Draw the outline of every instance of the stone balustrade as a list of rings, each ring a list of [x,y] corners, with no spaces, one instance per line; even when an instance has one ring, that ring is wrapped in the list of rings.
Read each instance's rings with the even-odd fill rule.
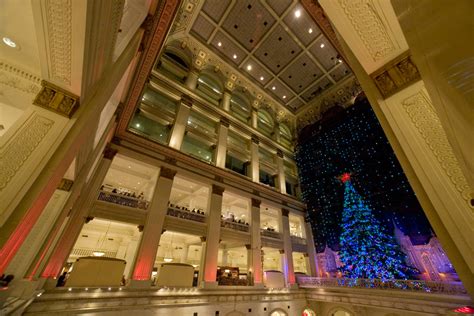
[[[100,191],[99,193],[98,200],[116,204],[133,208],[139,208],[137,209],[147,210],[149,203],[148,201],[140,199],[122,195],[118,193],[114,193],[105,191]]]

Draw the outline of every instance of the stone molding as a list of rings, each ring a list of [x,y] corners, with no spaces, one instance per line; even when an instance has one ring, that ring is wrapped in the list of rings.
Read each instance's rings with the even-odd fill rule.
[[[253,207],[260,208],[261,204],[261,200],[260,200],[253,198],[251,200],[251,206]]]
[[[72,31],[72,0],[51,0],[46,2],[47,4],[45,9],[46,19],[46,26],[48,34],[49,63],[51,74],[51,78],[67,85],[71,85],[72,67],[72,40],[73,36]]]
[[[214,184],[212,186],[212,194],[214,194],[222,196],[224,191],[225,191],[225,188]]]
[[[383,97],[386,98],[390,96],[421,79],[420,74],[409,53],[406,53],[370,75]]]
[[[53,126],[55,122],[48,118],[35,113],[26,120],[22,127],[20,127],[7,143],[0,147],[0,192],[4,189],[22,166],[28,159],[38,146]]]
[[[59,190],[65,191],[68,192],[70,191],[74,183],[74,181],[69,179],[63,178],[60,182],[57,188]]]
[[[43,80],[41,83],[42,85],[42,89],[37,95],[33,102],[33,104],[49,110],[64,116],[71,118],[79,106],[79,97],[48,82]]]
[[[0,60],[0,84],[10,87],[29,94],[37,94],[41,89],[41,79],[37,76],[26,71],[5,61]]]
[[[163,167],[161,167],[160,170],[160,175],[158,176],[168,179],[173,180],[177,172],[178,171],[169,168]]]
[[[422,91],[419,92],[403,100],[402,103],[403,108],[422,137],[435,156],[438,162],[454,186],[461,196],[469,205],[471,197],[471,189],[465,177],[453,152],[445,132],[428,96]]]

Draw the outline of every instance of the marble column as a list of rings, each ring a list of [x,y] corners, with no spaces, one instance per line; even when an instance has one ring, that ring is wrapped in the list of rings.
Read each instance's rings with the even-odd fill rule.
[[[305,222],[305,230],[307,242],[307,255],[309,265],[309,269],[310,275],[314,277],[318,277],[318,273],[319,269],[318,264],[315,245],[313,236],[312,229],[310,222]]]
[[[198,81],[199,75],[198,71],[194,69],[192,69],[188,74],[185,81],[185,85],[188,89],[193,91],[196,89]]]
[[[252,134],[251,143],[251,149],[250,147],[251,155],[250,172],[249,176],[250,176],[253,182],[257,182],[258,183],[260,182],[259,175],[259,140],[257,136],[253,135]]]
[[[277,169],[277,187],[280,191],[281,193],[286,194],[286,179],[284,167],[284,156],[282,151],[278,149],[277,150],[277,155],[276,159]]]
[[[201,243],[201,253],[199,265],[199,273],[198,277],[199,283],[202,287],[205,283],[205,273],[206,253],[207,244],[206,240],[207,240],[206,236],[202,236],[200,237]]]
[[[134,265],[136,257],[137,250],[139,243],[139,236],[136,236],[132,237],[127,247],[124,258],[126,262],[126,266],[124,272],[126,279],[129,279],[131,275],[132,268]]]
[[[171,192],[173,181],[176,171],[165,167],[161,167],[160,172],[148,210],[142,235],[132,276],[131,286],[150,285],[151,276],[155,262],[159,243],[164,222],[168,207],[168,203]],[[143,282],[136,282],[138,281],[145,281]]]
[[[216,286],[217,284],[216,280],[218,260],[218,253],[220,238],[220,231],[222,204],[224,188],[217,185],[212,185],[209,214],[207,220],[207,229],[204,266],[204,278],[202,286]]]
[[[272,135],[274,140],[278,143],[280,142],[280,127],[279,122],[276,121],[274,124],[273,132]]]
[[[222,251],[222,266],[227,266],[228,264],[228,249],[226,248],[225,247]]]
[[[290,287],[294,285],[296,281],[295,280],[293,260],[292,253],[292,246],[290,234],[289,217],[289,210],[285,209],[281,209],[282,217],[281,215],[282,226],[281,224],[282,229],[283,247],[282,265],[283,271],[285,277],[285,281],[288,287]]]
[[[218,135],[217,146],[215,154],[216,158],[215,160],[216,162],[216,166],[221,168],[225,168],[227,149],[227,142],[229,123],[228,119],[224,117],[222,117],[220,121],[220,124],[218,128]]]
[[[97,199],[100,188],[109,169],[113,159],[116,155],[117,151],[107,146],[104,151],[103,157],[100,161],[95,173],[89,184],[87,185],[87,189],[72,208],[70,218],[58,243],[51,257],[42,274],[42,277],[55,279],[61,271],[79,235],[86,220],[88,220],[88,213],[92,205]]]
[[[181,263],[186,263],[188,259],[190,247],[190,245],[184,245],[183,252],[183,254],[181,258]]]
[[[259,128],[258,127],[258,109],[253,107],[252,106],[251,113],[251,126],[255,129]]]
[[[260,217],[260,209],[261,201],[256,199],[252,198],[251,206],[251,227],[250,225],[251,233],[251,248],[249,253],[251,265],[249,265],[249,270],[251,269],[253,277],[253,281],[254,285],[261,285],[263,281],[262,268],[261,243]]]
[[[180,150],[184,137],[188,120],[190,114],[190,110],[192,106],[192,101],[187,95],[183,95],[179,104],[176,116],[171,132],[169,146],[175,149]]]
[[[224,90],[220,105],[221,105],[222,109],[223,109],[227,112],[230,112],[230,102],[232,94],[232,91],[228,90],[229,89],[224,89]]]

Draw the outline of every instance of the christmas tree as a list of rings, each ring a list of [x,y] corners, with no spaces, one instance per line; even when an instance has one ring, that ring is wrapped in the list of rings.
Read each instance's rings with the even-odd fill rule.
[[[407,272],[411,269],[405,265],[405,255],[400,249],[393,236],[386,234],[378,221],[372,213],[372,211],[359,194],[357,193],[350,180],[350,174],[346,173],[339,177],[345,186],[344,197],[344,203],[341,226],[342,230],[340,237],[340,250],[339,255],[342,262],[344,264],[343,271],[346,277],[351,278],[362,278],[387,280],[396,279],[407,279]]]

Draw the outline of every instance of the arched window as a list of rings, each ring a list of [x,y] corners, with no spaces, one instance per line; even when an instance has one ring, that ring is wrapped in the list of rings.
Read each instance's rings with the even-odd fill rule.
[[[288,140],[291,140],[292,138],[291,130],[290,129],[286,124],[282,123],[280,123],[279,128],[280,135]]]
[[[200,74],[198,79],[198,83],[196,89],[197,93],[211,102],[216,105],[218,105],[223,93],[224,88],[223,85],[223,81],[218,74],[213,72],[204,70]]]
[[[273,132],[274,122],[270,114],[265,110],[262,109],[258,111],[258,119],[257,126],[259,130],[268,136],[270,136]]]
[[[316,314],[313,310],[309,308],[305,308],[302,313],[302,316],[316,316]]]
[[[188,75],[192,61],[192,55],[189,50],[181,48],[178,43],[172,43],[166,47],[162,56],[161,57],[157,67],[159,71],[169,78],[183,83]]]
[[[250,112],[251,110],[250,102],[247,96],[243,93],[239,91],[237,91],[232,94],[230,102],[230,109],[232,114],[237,118],[243,122],[247,123],[250,116]]]
[[[270,314],[270,316],[287,316],[288,314],[284,311],[280,309],[279,309],[272,311]]]

